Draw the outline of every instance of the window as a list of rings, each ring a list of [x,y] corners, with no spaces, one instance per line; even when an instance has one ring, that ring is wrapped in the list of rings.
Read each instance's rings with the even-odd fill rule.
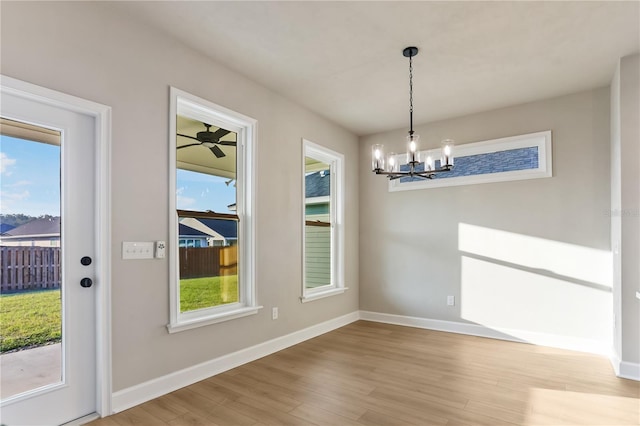
[[[343,168],[344,158],[341,154],[306,140],[303,140],[303,261],[303,283],[301,301],[305,302],[340,293],[346,290],[344,283],[344,195]]]
[[[256,122],[252,119],[171,87],[170,138],[170,218],[172,232],[170,236],[170,318],[169,331],[174,332],[254,314],[261,308],[256,302],[254,276],[254,227],[252,210],[253,204],[253,154]]]

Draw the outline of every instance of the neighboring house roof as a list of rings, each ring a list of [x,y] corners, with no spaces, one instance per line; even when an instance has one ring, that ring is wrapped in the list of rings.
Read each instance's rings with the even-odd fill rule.
[[[185,218],[187,219],[182,219],[179,225],[179,236],[201,236],[214,237],[218,239],[223,239],[227,240],[232,239],[237,239],[237,222],[233,220],[197,218]]]
[[[15,228],[15,226],[13,225],[8,224],[0,223],[0,235],[4,235],[7,232]]]
[[[193,237],[209,237],[209,235],[205,233],[191,227],[183,224],[179,224],[179,236],[182,237],[190,236]]]
[[[233,220],[217,219],[212,219],[198,218],[197,220],[203,224],[216,232],[221,235],[226,239],[237,239],[237,231],[238,229],[237,222]]]
[[[9,230],[4,234],[7,236],[18,236],[41,235],[60,235],[60,217],[53,217],[51,218],[38,218]]]
[[[312,173],[305,176],[305,192],[306,198],[310,198],[326,196],[330,196],[330,174],[326,171],[321,171]]]

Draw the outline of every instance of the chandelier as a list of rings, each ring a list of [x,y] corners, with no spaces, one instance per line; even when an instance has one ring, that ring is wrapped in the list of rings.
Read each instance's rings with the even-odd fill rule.
[[[413,128],[413,77],[412,58],[418,54],[418,47],[408,47],[403,50],[403,55],[409,58],[409,106],[410,128],[407,138],[407,160],[405,170],[400,170],[400,165],[396,153],[390,151],[385,158],[384,147],[382,144],[376,144],[372,146],[372,168],[374,173],[381,175],[385,175],[391,180],[406,177],[411,177],[427,179],[433,179],[436,173],[450,171],[453,167],[454,160],[453,153],[454,141],[450,139],[443,140],[441,144],[440,155],[440,163],[438,168],[432,155],[427,153],[422,163],[421,158],[421,153],[419,150],[419,135],[415,134]]]

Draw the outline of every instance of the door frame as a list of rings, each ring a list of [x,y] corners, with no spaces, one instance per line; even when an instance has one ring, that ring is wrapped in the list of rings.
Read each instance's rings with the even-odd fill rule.
[[[111,190],[110,180],[111,160],[111,107],[43,87],[0,74],[0,94],[9,94],[55,107],[90,116],[95,119],[95,185],[96,239],[95,243],[96,263],[95,269],[96,325],[96,413],[101,416],[111,415],[112,397],[111,314]]]

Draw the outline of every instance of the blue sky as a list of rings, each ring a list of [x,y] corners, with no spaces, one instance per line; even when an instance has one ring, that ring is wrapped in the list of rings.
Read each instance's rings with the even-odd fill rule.
[[[176,193],[178,209],[204,211],[211,210],[220,213],[229,213],[227,206],[236,202],[236,188],[234,187],[235,181],[229,182],[228,178],[223,178],[195,172],[179,169],[177,173]]]
[[[60,216],[60,147],[43,143],[33,142],[6,136],[0,135],[0,214],[14,214],[21,213],[32,216],[38,216],[46,214]]]
[[[32,216],[47,215],[60,216],[60,147],[6,136],[0,135],[0,214],[15,214],[20,213]],[[177,209],[205,211],[210,210],[221,213],[229,213],[227,206],[236,202],[235,181],[228,184],[229,179],[178,169],[177,178]]]

